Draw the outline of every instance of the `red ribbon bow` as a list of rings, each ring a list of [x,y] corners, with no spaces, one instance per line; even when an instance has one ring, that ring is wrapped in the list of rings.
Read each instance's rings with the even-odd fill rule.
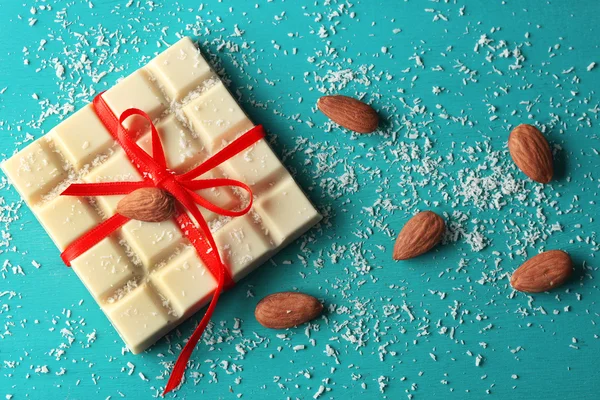
[[[234,284],[229,270],[222,261],[207,223],[199,210],[198,205],[218,214],[234,217],[246,214],[252,206],[252,192],[249,186],[237,180],[221,178],[215,179],[196,179],[242,151],[264,137],[264,131],[261,125],[254,127],[198,166],[186,173],[178,175],[167,168],[165,156],[158,132],[149,116],[139,109],[131,108],[124,111],[118,119],[103,99],[101,93],[94,98],[93,104],[95,112],[109,132],[122,147],[129,158],[143,177],[143,181],[131,182],[80,183],[70,185],[61,195],[76,196],[98,196],[127,194],[137,189],[151,187],[159,188],[169,193],[178,201],[175,218],[182,233],[192,244],[205,265],[217,281],[217,287],[205,314],[179,355],[164,391],[163,395],[171,391],[180,384],[188,361],[197,343],[201,337],[213,313],[221,292]],[[61,256],[66,265],[70,267],[72,261],[118,229],[131,219],[119,214],[115,214],[87,232],[67,246]],[[248,205],[240,211],[235,211],[224,209],[210,202],[194,191],[224,186],[234,186],[245,190],[249,195]],[[152,155],[147,154],[132,138],[122,124],[131,115],[138,115],[146,119],[152,129]],[[198,224],[200,229],[195,225],[185,211],[190,212]]]

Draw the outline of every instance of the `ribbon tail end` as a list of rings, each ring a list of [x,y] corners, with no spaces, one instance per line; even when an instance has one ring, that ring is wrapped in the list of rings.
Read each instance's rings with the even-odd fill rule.
[[[172,375],[168,381],[168,382],[162,394],[162,398],[163,397],[175,389],[180,385],[181,381],[181,377],[176,376]]]
[[[64,252],[62,255],[61,253],[61,258],[66,266],[69,267],[71,267],[71,264],[70,259],[69,259],[66,257],[64,257]]]

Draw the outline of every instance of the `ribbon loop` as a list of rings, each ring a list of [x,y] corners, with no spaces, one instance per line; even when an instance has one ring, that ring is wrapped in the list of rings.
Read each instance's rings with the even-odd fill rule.
[[[177,360],[165,389],[163,395],[177,387],[181,382],[187,362],[213,314],[221,292],[234,284],[231,273],[222,260],[209,227],[198,207],[199,206],[221,215],[234,217],[246,214],[252,206],[253,197],[251,188],[244,183],[236,180],[223,178],[213,179],[195,179],[251,146],[265,136],[261,125],[256,126],[233,141],[217,153],[189,172],[179,175],[168,169],[164,150],[159,133],[148,114],[136,108],[127,109],[118,118],[102,98],[103,91],[94,98],[93,104],[95,112],[106,128],[123,149],[134,166],[144,178],[141,182],[73,183],[60,195],[75,196],[93,196],[126,195],[135,190],[146,187],[158,187],[170,193],[178,202],[175,218],[182,233],[194,247],[198,255],[218,283],[210,303],[201,321],[194,331]],[[130,219],[119,214],[115,214],[68,245],[61,255],[66,265],[70,266],[72,261],[124,225]],[[241,210],[227,210],[211,202],[194,191],[225,186],[232,186],[246,191],[249,198],[248,204]],[[147,153],[137,144],[123,124],[131,116],[139,116],[147,122],[151,130],[151,154]],[[196,220],[197,225],[191,220],[186,211]]]
[[[250,210],[253,203],[253,197],[251,188],[247,185],[239,181],[225,178],[215,178],[211,179],[198,179],[190,181],[184,181],[183,185],[188,191],[194,202],[204,208],[221,215],[233,217],[245,215]],[[209,201],[194,191],[205,189],[221,187],[225,187],[226,186],[240,188],[247,192],[248,200],[246,207],[237,211],[225,209]]]

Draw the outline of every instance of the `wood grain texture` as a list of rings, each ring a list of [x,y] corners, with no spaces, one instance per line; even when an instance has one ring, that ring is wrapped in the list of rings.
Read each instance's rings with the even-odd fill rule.
[[[4,158],[25,145],[28,134],[36,138],[51,130],[69,108],[83,108],[87,93],[104,91],[183,35],[193,35],[254,122],[264,124],[275,151],[326,217],[318,230],[298,240],[221,296],[212,326],[191,358],[193,365],[177,399],[248,399],[312,398],[324,387],[317,399],[512,399],[595,399],[600,391],[598,320],[598,207],[598,87],[600,67],[586,68],[598,60],[597,0],[541,2],[537,0],[434,2],[383,0],[339,2],[270,1],[250,4],[241,0],[157,2],[114,0],[25,2],[3,1],[0,12],[0,90],[0,149]],[[18,399],[149,399],[158,395],[169,366],[201,317],[196,315],[146,352],[137,356],[122,350],[123,343],[72,270],[64,266],[53,243],[13,189],[2,186],[3,265],[0,269],[0,396]],[[526,122],[547,126],[554,146],[555,178],[546,185],[532,183],[513,164],[506,148],[508,128]],[[299,291],[316,295],[327,306],[315,329],[295,328],[283,332],[266,329],[254,319],[254,309],[261,298],[278,291]],[[573,278],[549,294],[511,294],[510,273],[532,255],[555,247],[569,252],[574,264]],[[428,254],[403,263],[391,259],[394,237],[407,214],[431,208],[447,216],[448,242]],[[382,123],[374,135],[349,135],[333,125],[315,107],[318,97],[331,94],[366,97],[376,105]],[[486,239],[481,250],[473,249],[480,236]],[[56,77],[59,64],[66,68],[63,78]]]

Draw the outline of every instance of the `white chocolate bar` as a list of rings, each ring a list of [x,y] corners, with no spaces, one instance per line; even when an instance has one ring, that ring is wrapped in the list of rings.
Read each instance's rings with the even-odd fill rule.
[[[173,220],[151,223],[132,220],[73,261],[72,268],[93,296],[133,353],[140,353],[206,304],[217,286],[217,282]],[[159,55],[146,66],[126,77],[102,96],[117,117],[128,108],[140,108],[152,118],[161,138],[169,168],[179,174],[191,170],[238,136],[254,126],[189,38],[184,38]],[[57,195],[71,182],[88,182],[141,181],[142,177],[97,117],[92,105],[87,105],[62,122],[46,135],[32,143],[3,163],[2,168],[60,250],[116,212],[116,205],[123,196],[71,197]],[[321,217],[286,170],[264,139],[199,178],[227,177],[245,182],[252,188],[256,200],[248,215],[234,218],[225,217],[201,208],[202,214],[210,225],[221,256],[237,282],[283,247],[317,223]],[[198,194],[218,206],[228,209],[239,209],[248,201],[240,191],[225,187],[199,190]],[[136,116],[129,119],[124,124],[145,151],[152,152],[148,122]]]

